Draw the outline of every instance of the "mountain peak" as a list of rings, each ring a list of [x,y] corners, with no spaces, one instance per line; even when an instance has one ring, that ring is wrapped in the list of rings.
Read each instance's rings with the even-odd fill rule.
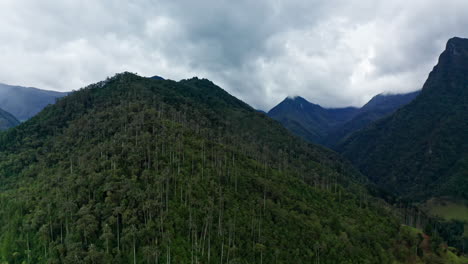
[[[171,262],[161,254],[147,255],[146,252],[157,252],[161,249],[173,250],[173,263],[186,263],[192,254],[202,263],[214,263],[226,258],[219,258],[217,253],[225,249],[236,263],[258,263],[259,250],[278,253],[261,255],[265,263],[288,262],[291,252],[305,252],[316,245],[319,238],[326,259],[334,264],[346,258],[350,262],[372,262],[374,247],[385,248],[390,237],[398,237],[397,220],[392,214],[375,210],[370,206],[360,206],[355,193],[367,193],[364,178],[335,153],[303,142],[289,134],[282,126],[263,115],[247,109],[247,105],[207,80],[176,81],[159,81],[124,73],[111,79],[104,86],[96,85],[76,91],[18,127],[0,134],[0,159],[2,206],[0,212],[0,233],[9,235],[0,237],[0,258],[6,259],[10,252],[29,252],[16,258],[17,262],[43,263],[42,246],[49,254],[46,261],[82,263],[96,259],[96,263],[126,263],[132,258],[134,263],[143,263],[150,256],[158,262]],[[361,252],[370,252],[365,257],[349,251],[332,255],[325,252],[340,252],[343,233],[353,231],[346,240]],[[247,242],[251,237],[250,227],[262,237],[254,237],[255,249]],[[298,263],[310,262],[311,255],[302,254],[296,257]],[[393,259],[392,250],[382,251],[385,259]],[[42,204],[53,204],[46,218]],[[363,241],[355,230],[361,229],[369,240]],[[203,239],[201,250],[193,251],[193,245]],[[37,191],[38,195],[24,195],[24,190]],[[220,235],[214,235],[219,231],[231,240],[230,244]],[[46,240],[39,237],[46,226]],[[338,191],[344,202],[336,200]],[[2,217],[8,213],[16,217]],[[6,250],[4,245],[15,245]],[[332,193],[331,182],[336,190]],[[207,234],[205,243],[203,231]]]
[[[162,77],[157,75],[150,77],[151,79],[160,80],[166,80]]]
[[[433,69],[423,87],[421,95],[432,93],[437,93],[441,90],[449,91],[453,94],[457,91],[464,90],[466,87],[466,80],[467,82],[466,74],[468,71],[468,39],[460,38],[456,37],[448,40],[446,48],[439,57],[438,63]]]
[[[467,161],[466,134],[468,130],[466,105],[468,100],[468,80],[467,76],[468,68],[468,39],[452,38],[447,43],[447,49],[440,55],[438,63],[430,74],[418,96],[399,111],[367,128],[352,135],[341,144],[339,150],[366,174],[379,185],[389,191],[393,191],[413,200],[422,200],[435,196],[448,196],[467,199],[466,171]]]
[[[307,100],[300,96],[288,96],[283,100],[286,101],[305,101],[309,102]]]
[[[447,46],[461,46],[468,47],[468,38],[453,37],[447,41]]]
[[[450,39],[447,43],[446,48],[447,53],[453,56],[468,56],[468,39],[456,37]]]
[[[283,102],[297,104],[304,104],[308,105],[322,107],[317,104],[315,104],[300,96],[287,96],[283,101]]]

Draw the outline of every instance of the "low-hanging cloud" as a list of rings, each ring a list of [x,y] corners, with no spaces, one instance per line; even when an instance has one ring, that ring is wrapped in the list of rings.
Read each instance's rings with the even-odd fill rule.
[[[363,0],[241,0],[237,1],[217,0],[190,1],[186,0],[162,1],[140,0],[119,1],[109,0],[41,0],[1,0],[0,5],[0,82],[64,91],[76,89],[123,71],[136,72],[144,76],[158,75],[175,80],[196,76],[208,78],[256,108],[267,110],[287,96],[301,95],[309,100],[327,107],[359,106],[376,94],[383,92],[409,92],[420,88],[450,36],[468,36],[468,0],[429,1],[425,0],[408,1],[404,0],[385,1]]]

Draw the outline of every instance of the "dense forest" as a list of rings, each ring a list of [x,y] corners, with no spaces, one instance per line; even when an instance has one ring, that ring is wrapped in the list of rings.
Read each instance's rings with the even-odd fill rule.
[[[367,180],[338,155],[321,147],[310,145],[292,135],[278,123],[233,97],[209,81],[195,78],[178,82],[145,78],[125,73],[77,91],[49,106],[36,116],[15,128],[0,134],[0,259],[7,263],[292,263],[365,263],[410,263],[437,258],[445,254],[440,240],[431,240],[433,252],[421,249],[422,235],[401,226],[397,216],[386,203],[373,197],[365,187]]]
[[[418,206],[431,216],[430,223],[420,226],[426,233],[440,236],[449,244],[467,253],[468,237],[468,124],[467,120],[468,112],[468,39],[454,38],[448,41],[446,49],[440,56],[438,63],[430,74],[419,96],[413,101],[390,116],[374,123],[365,129],[352,135],[339,146],[339,150],[348,158],[370,179],[387,192],[400,197],[410,204]]]
[[[414,201],[423,201],[432,197],[448,196],[468,200],[468,143],[467,139],[468,131],[468,124],[467,120],[468,112],[468,39],[454,38],[448,41],[446,50],[441,54],[438,64],[430,74],[419,96],[409,104],[399,110],[394,114],[375,123],[363,130],[350,136],[339,148],[343,155],[350,159],[363,173],[379,185],[388,191]]]

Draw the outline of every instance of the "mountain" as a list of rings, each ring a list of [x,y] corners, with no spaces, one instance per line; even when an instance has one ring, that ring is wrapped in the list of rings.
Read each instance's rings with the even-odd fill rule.
[[[392,111],[398,108],[411,102],[421,91],[416,91],[411,93],[401,94],[380,94],[374,97],[366,104],[360,109],[359,113],[372,113],[375,115],[379,114],[385,115]]]
[[[292,258],[297,263],[391,263],[407,261],[417,250],[417,237],[401,226],[386,204],[372,197],[363,186],[369,182],[338,154],[321,147],[311,145],[292,135],[278,123],[232,96],[208,80],[195,78],[178,82],[145,78],[125,73],[77,91],[61,99],[21,125],[0,134],[0,260],[9,263],[290,263]]]
[[[14,116],[7,112],[1,109],[0,110],[0,130],[4,130],[15,126],[19,124],[19,122]]]
[[[411,102],[418,95],[420,91],[416,91],[411,93],[401,94],[380,94],[374,97],[366,104],[348,121],[342,125],[336,128],[328,134],[324,142],[325,145],[333,147],[335,146],[355,132],[364,128],[371,123],[395,112],[399,108]]]
[[[361,108],[348,107],[344,108],[324,108],[319,105],[311,103],[301,97],[288,97],[268,112],[268,116],[278,121],[295,134],[310,142],[327,146],[332,148],[354,132],[360,130],[374,121],[384,117],[392,113],[402,106],[408,103],[418,95],[418,91],[406,94],[380,94],[374,97],[365,105]]]
[[[149,77],[156,80],[165,80],[163,77],[155,75],[156,76]]]
[[[454,38],[448,41],[445,51],[440,55],[438,63],[429,75],[420,94],[412,102],[400,109],[390,116],[349,137],[338,149],[356,165],[362,172],[379,185],[390,191],[412,200],[423,201],[432,197],[446,196],[464,199],[468,199],[468,121],[468,39]]]
[[[353,117],[358,112],[357,108],[350,107],[346,108],[328,109],[324,108],[319,105],[308,102],[307,100],[301,97],[288,97],[268,112],[268,116],[278,121],[295,134],[305,139],[310,142],[319,143],[323,143],[323,141],[330,131],[340,126]]]
[[[4,109],[12,114],[21,121],[24,121],[30,118],[36,114],[49,104],[55,103],[56,99],[65,96],[67,93],[43,90],[35,88],[8,85],[0,83],[0,108]]]

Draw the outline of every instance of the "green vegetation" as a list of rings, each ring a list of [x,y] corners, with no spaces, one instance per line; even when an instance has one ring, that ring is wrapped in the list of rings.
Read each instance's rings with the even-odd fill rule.
[[[374,182],[389,193],[400,196],[405,200],[421,204],[434,197],[448,197],[456,201],[468,200],[468,178],[466,177],[468,169],[468,142],[465,137],[468,133],[468,124],[465,119],[468,114],[468,76],[468,39],[452,38],[447,44],[446,50],[441,54],[438,64],[430,74],[419,96],[409,104],[390,116],[349,137],[339,148],[343,155],[347,157],[366,175]],[[439,236],[450,245],[466,254],[468,241],[465,236],[463,219],[446,221],[452,216],[466,215],[466,207],[432,207],[425,211],[439,215],[442,219],[431,219],[425,230],[427,234]]]
[[[460,201],[454,201],[450,199],[436,198],[432,198],[425,203],[421,206],[429,215],[440,218],[446,221],[451,221],[460,222],[464,223],[464,236],[468,239],[468,207],[466,201],[458,202]]]
[[[448,249],[446,253],[446,259],[445,263],[458,264],[467,264],[468,262],[468,258],[463,256],[459,256],[452,251],[454,249]]]
[[[408,226],[402,226],[401,231],[401,236],[404,237],[405,244],[400,245],[407,250],[407,254],[409,257],[409,263],[439,263],[460,264],[464,264],[468,263],[468,259],[460,254],[459,250],[454,248],[445,246],[437,235],[429,236],[425,234],[422,230]]]
[[[427,201],[423,206],[426,211],[432,215],[437,216],[443,218],[447,220],[453,220],[468,221],[468,207],[466,202],[453,201],[449,199],[438,199],[434,198]]]
[[[389,117],[375,123],[363,130],[350,136],[339,148],[343,155],[349,158],[362,172],[379,185],[391,193],[402,196],[409,200],[422,202],[433,197],[449,196],[458,199],[468,199],[468,177],[466,177],[468,169],[468,123],[465,119],[468,115],[468,45],[468,39],[453,38],[447,43],[447,48],[440,57],[438,64],[431,73],[420,94],[416,99]]]
[[[385,204],[369,196],[361,184],[367,181],[334,152],[307,144],[291,135],[277,123],[233,97],[207,80],[192,79],[179,82],[147,79],[126,73],[78,91],[45,108],[40,114],[17,127],[0,134],[0,260],[9,263],[291,263],[292,258],[297,263],[389,263],[408,261],[407,249],[400,247],[407,239],[401,235],[399,223]]]

